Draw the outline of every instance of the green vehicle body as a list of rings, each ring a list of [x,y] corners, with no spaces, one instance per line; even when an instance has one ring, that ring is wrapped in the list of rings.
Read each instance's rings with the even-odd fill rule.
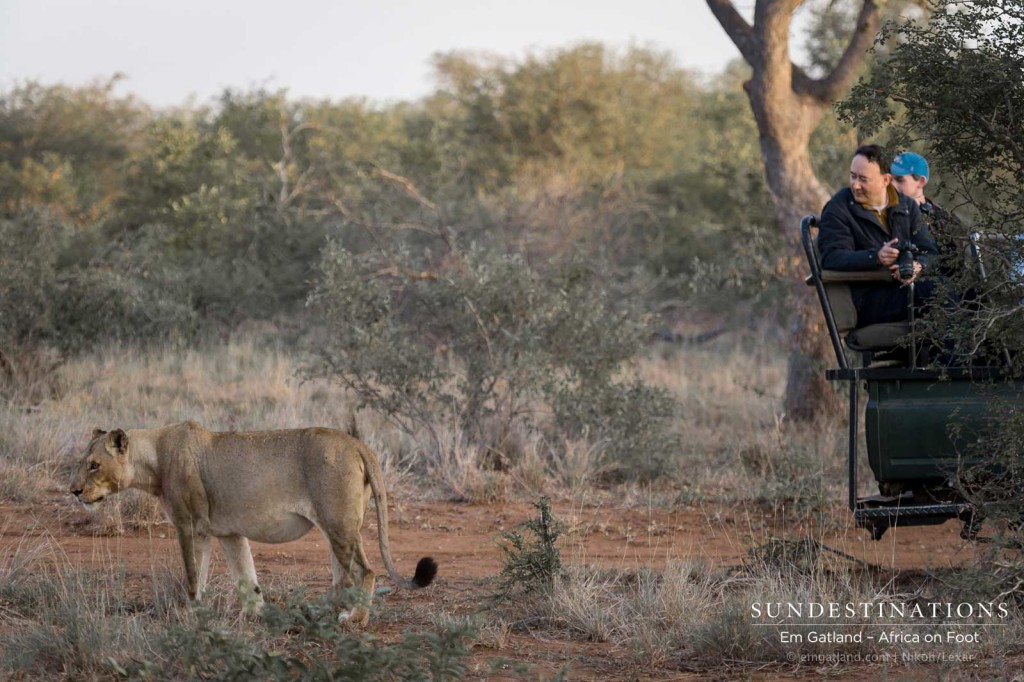
[[[978,380],[972,377],[951,378],[930,376],[928,372],[907,372],[905,378],[867,381],[868,399],[865,415],[865,429],[869,463],[877,481],[922,482],[936,482],[946,480],[960,468],[981,465],[981,454],[973,446],[989,427],[989,416],[993,401],[1020,403],[1022,398],[1022,381]]]

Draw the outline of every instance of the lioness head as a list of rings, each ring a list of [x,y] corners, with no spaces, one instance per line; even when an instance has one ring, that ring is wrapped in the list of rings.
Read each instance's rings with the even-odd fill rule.
[[[128,436],[121,428],[110,432],[95,428],[90,442],[82,459],[70,490],[82,504],[88,508],[100,502],[107,496],[117,492],[130,483],[131,469],[128,459]]]

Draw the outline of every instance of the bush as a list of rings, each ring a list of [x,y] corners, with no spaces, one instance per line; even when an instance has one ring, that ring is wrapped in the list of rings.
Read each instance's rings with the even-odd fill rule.
[[[174,299],[174,291],[163,282],[148,278],[129,250],[123,249],[91,262],[77,252],[88,249],[70,239],[69,228],[45,212],[30,210],[0,221],[0,242],[5,246],[0,261],[0,338],[0,384],[22,384],[57,364],[45,360],[47,347],[72,352],[117,339],[149,340],[166,338],[168,333],[188,327],[193,320],[189,304]]]
[[[666,391],[645,385],[638,380],[627,382],[597,382],[565,386],[554,396],[553,407],[555,422],[561,433],[570,438],[588,437],[602,446],[602,450],[617,464],[616,473],[635,479],[649,480],[671,470],[671,458],[679,451],[679,436],[669,428],[677,413],[677,405]]]
[[[65,226],[45,212],[30,211],[0,220],[0,244],[4,245],[0,256],[0,399],[12,399],[16,396],[33,403],[50,396],[55,390],[55,373],[60,361],[47,351],[45,344],[53,333],[52,307],[57,274],[57,255],[66,233]]]
[[[538,509],[539,517],[522,523],[522,529],[533,535],[534,539],[530,541],[518,530],[504,531],[501,536],[505,543],[500,546],[504,555],[504,564],[499,585],[495,595],[497,601],[508,601],[535,593],[548,591],[563,571],[560,551],[556,543],[564,531],[564,524],[551,513],[549,498],[543,496],[534,506]]]
[[[101,265],[75,269],[60,277],[53,317],[56,344],[68,353],[106,343],[129,340],[145,342],[166,339],[170,335],[190,329],[195,318],[189,305],[173,298],[161,283],[148,281],[134,268]]]
[[[475,248],[463,251],[451,247],[440,257],[415,257],[407,250],[354,254],[334,244],[325,252],[312,302],[328,325],[326,342],[316,350],[317,361],[307,369],[310,375],[334,377],[357,395],[362,404],[386,413],[410,434],[425,429],[439,448],[444,437],[440,425],[455,425],[470,441],[500,453],[516,423],[553,431],[554,439],[586,437],[608,441],[608,448],[638,477],[655,475],[678,447],[671,427],[675,407],[666,392],[620,377],[643,347],[649,325],[640,308],[640,282],[616,280],[594,264],[575,259],[540,272],[515,255],[501,255]]]
[[[23,347],[46,337],[50,330],[50,308],[56,283],[56,261],[58,250],[63,240],[64,227],[46,213],[28,212],[14,217],[0,220],[0,244],[4,245],[0,258],[0,320],[0,348]]]

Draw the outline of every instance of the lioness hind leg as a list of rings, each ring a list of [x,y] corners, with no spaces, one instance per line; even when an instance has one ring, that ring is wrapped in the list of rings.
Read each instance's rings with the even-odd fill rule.
[[[336,595],[343,589],[355,585],[360,586],[365,601],[355,606],[348,615],[348,621],[358,625],[365,625],[369,618],[369,604],[372,599],[375,585],[375,574],[369,567],[358,533],[354,538],[335,539],[328,533],[332,554],[332,593]],[[339,619],[343,619],[347,613],[339,613]]]
[[[335,592],[352,587],[353,583],[346,566],[342,566],[332,548],[331,553],[332,583],[332,591]]]
[[[260,612],[264,602],[262,592],[259,586],[251,551],[248,541],[244,536],[227,536],[219,538],[231,575],[237,586],[243,609],[247,614],[256,615]]]
[[[194,601],[199,601],[206,587],[209,571],[211,552],[211,541],[208,535],[193,532],[189,529],[183,529],[180,525],[177,530],[180,548],[185,570],[185,575],[189,598]]]

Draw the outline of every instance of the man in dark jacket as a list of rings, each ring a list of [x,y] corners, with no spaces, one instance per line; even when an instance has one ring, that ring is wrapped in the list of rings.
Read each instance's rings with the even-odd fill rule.
[[[822,211],[818,241],[823,269],[849,271],[888,270],[894,280],[903,284],[915,281],[914,306],[924,305],[935,296],[935,283],[927,278],[933,271],[938,249],[921,218],[920,208],[916,201],[897,192],[892,183],[889,159],[878,145],[864,145],[855,151],[850,170],[850,186],[836,193]],[[907,289],[901,286],[864,284],[851,287],[859,326],[907,319]],[[898,263],[900,249],[912,244],[915,250],[912,276],[901,279]]]

